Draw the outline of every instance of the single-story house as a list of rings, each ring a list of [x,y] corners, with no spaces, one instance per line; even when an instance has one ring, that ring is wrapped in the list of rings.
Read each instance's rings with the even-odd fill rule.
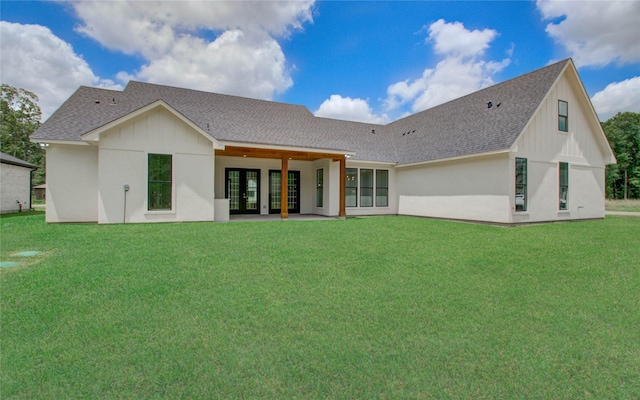
[[[616,161],[571,58],[385,125],[352,122],[315,117],[306,107],[131,81],[122,92],[81,86],[30,138],[47,146],[47,222],[94,222],[103,223],[181,221],[226,221],[230,214],[280,214],[283,219],[294,213],[342,217],[364,215],[406,215],[508,224],[533,222],[604,218],[605,166]]]
[[[23,211],[31,209],[31,196],[32,172],[39,167],[35,165],[10,155],[0,152],[0,213],[7,213]]]

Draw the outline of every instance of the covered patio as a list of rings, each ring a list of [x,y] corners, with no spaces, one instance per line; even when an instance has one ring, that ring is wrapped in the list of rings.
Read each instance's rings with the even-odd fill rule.
[[[308,149],[283,149],[242,146],[226,145],[223,150],[215,150],[216,157],[231,157],[280,160],[280,176],[287,177],[290,170],[290,161],[307,161],[311,162],[323,159],[327,159],[339,163],[339,205],[338,218],[346,218],[346,203],[345,199],[346,187],[346,159],[350,154],[344,151],[324,151],[320,150],[316,151]],[[289,188],[287,184],[280,184],[280,213],[276,215],[267,215],[260,213],[253,215],[230,215],[230,221],[245,220],[262,220],[287,219],[294,215],[296,219],[311,219],[313,216],[316,219],[333,218],[330,217],[312,214],[290,214],[288,206],[289,202]],[[225,192],[225,197],[229,198],[229,191],[227,188]],[[234,193],[233,196],[240,196],[240,193]],[[242,193],[242,197],[246,198],[246,193]]]

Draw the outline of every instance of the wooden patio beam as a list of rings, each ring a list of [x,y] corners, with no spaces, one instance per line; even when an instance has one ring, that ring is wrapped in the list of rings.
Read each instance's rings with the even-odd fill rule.
[[[257,158],[280,159],[283,157],[294,160],[299,160],[312,161],[325,158],[337,161],[344,155],[332,153],[322,153],[268,149],[242,147],[228,146],[223,150],[215,150],[215,155],[218,156],[245,157]]]

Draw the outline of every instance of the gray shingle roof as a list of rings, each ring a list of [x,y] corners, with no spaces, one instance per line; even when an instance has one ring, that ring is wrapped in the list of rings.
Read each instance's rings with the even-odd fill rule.
[[[4,163],[33,169],[37,169],[38,167],[37,166],[33,164],[15,157],[7,154],[5,153],[0,152],[0,163]]]
[[[479,91],[386,125],[387,132],[398,139],[397,150],[398,164],[408,164],[503,150],[509,150],[541,103],[553,84],[570,61],[565,60]],[[488,109],[488,102],[492,102],[492,107]]]
[[[303,106],[286,104],[131,81],[123,92],[85,87],[80,87],[33,135],[31,139],[80,141],[82,135],[114,121],[158,100],[162,100],[217,140],[242,143],[249,143],[356,152],[354,159],[405,164],[509,149],[569,61],[565,60],[530,73],[493,86],[386,125],[368,124],[315,117]],[[490,110],[486,107],[490,100],[494,105]]]

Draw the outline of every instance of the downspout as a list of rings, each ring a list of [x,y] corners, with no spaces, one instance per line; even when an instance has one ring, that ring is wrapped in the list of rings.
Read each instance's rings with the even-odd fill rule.
[[[29,209],[31,212],[32,208],[32,203],[33,183],[32,185],[33,177],[33,172],[36,171],[32,169],[31,171],[30,169],[30,174],[29,193],[28,199],[29,203]]]

